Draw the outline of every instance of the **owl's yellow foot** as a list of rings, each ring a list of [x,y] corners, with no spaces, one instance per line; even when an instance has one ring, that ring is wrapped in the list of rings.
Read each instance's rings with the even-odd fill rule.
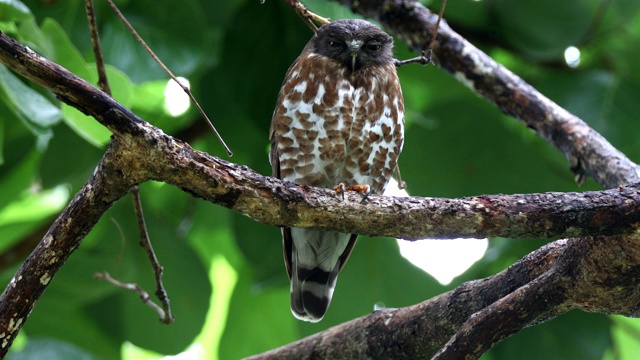
[[[344,193],[347,191],[356,191],[364,195],[362,199],[361,202],[362,203],[365,201],[371,193],[370,185],[366,184],[363,185],[359,184],[351,185],[347,185],[343,183],[340,183],[334,187],[333,190],[342,195],[342,199],[344,200]]]

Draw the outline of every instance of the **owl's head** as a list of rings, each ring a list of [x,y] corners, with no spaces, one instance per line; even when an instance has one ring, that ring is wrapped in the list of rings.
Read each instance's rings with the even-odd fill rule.
[[[365,67],[375,65],[385,65],[393,61],[393,38],[373,24],[364,20],[354,19],[347,19],[334,21],[319,28],[310,42],[312,52],[321,55],[326,56],[337,61],[353,72]]]

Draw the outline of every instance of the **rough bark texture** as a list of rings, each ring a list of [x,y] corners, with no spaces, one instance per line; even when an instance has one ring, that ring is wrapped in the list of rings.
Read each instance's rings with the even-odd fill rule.
[[[330,190],[299,186],[257,174],[253,170],[204,154],[154,128],[86,82],[0,33],[0,61],[16,72],[56,94],[63,101],[92,116],[114,133],[112,143],[95,173],[59,217],[0,297],[0,356],[5,354],[36,302],[64,262],[103,213],[133,185],[151,179],[170,183],[196,196],[221,205],[271,225],[309,227],[415,239],[426,237],[484,237],[489,236],[555,238],[585,236],[554,242],[536,251],[497,275],[463,284],[454,290],[413,306],[379,311],[254,358],[415,358],[434,357],[442,359],[476,358],[504,338],[528,326],[559,315],[573,308],[638,317],[640,300],[640,251],[636,229],[640,212],[640,187],[628,184],[639,182],[638,167],[579,119],[558,107],[449,29],[446,24],[441,27],[434,52],[435,62],[507,113],[513,115],[565,153],[578,177],[592,176],[610,190],[584,193],[558,193],[478,196],[460,199],[424,198],[388,198],[373,196],[363,205],[353,193],[343,202]],[[415,1],[390,1],[340,1],[359,13],[375,18],[416,50],[426,47],[435,17]]]

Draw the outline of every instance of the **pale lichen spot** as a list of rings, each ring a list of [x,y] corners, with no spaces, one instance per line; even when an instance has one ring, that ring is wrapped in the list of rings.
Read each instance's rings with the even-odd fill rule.
[[[465,46],[462,50],[462,56],[469,57],[476,66],[475,67],[476,71],[473,71],[476,73],[486,75],[492,74],[494,70],[489,66],[487,64],[484,60],[478,53],[477,49],[472,46]]]
[[[455,78],[464,85],[475,92],[476,90],[475,86],[473,81],[467,78],[464,73],[460,72],[455,72],[454,75]]]
[[[40,283],[43,285],[48,285],[51,279],[51,277],[47,272],[40,277]]]
[[[21,327],[23,320],[22,318],[19,318],[15,320],[13,318],[11,319],[7,329],[10,333],[12,333],[19,329]]]
[[[48,234],[44,237],[43,242],[44,247],[49,247],[53,241],[53,236],[50,234]]]

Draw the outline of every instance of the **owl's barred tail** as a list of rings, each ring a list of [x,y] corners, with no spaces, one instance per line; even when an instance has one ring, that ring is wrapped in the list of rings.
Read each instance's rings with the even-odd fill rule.
[[[294,316],[301,320],[312,322],[318,322],[323,318],[329,306],[335,287],[338,273],[340,267],[338,262],[332,271],[328,272],[318,268],[312,269],[306,269],[301,267],[295,268],[291,281],[291,310]]]
[[[330,304],[336,284],[338,274],[346,262],[355,244],[357,235],[353,234],[346,234],[333,231],[323,231],[311,229],[293,228],[283,228],[283,246],[287,270],[291,283],[291,310],[294,316],[302,321],[317,322],[323,318]]]

